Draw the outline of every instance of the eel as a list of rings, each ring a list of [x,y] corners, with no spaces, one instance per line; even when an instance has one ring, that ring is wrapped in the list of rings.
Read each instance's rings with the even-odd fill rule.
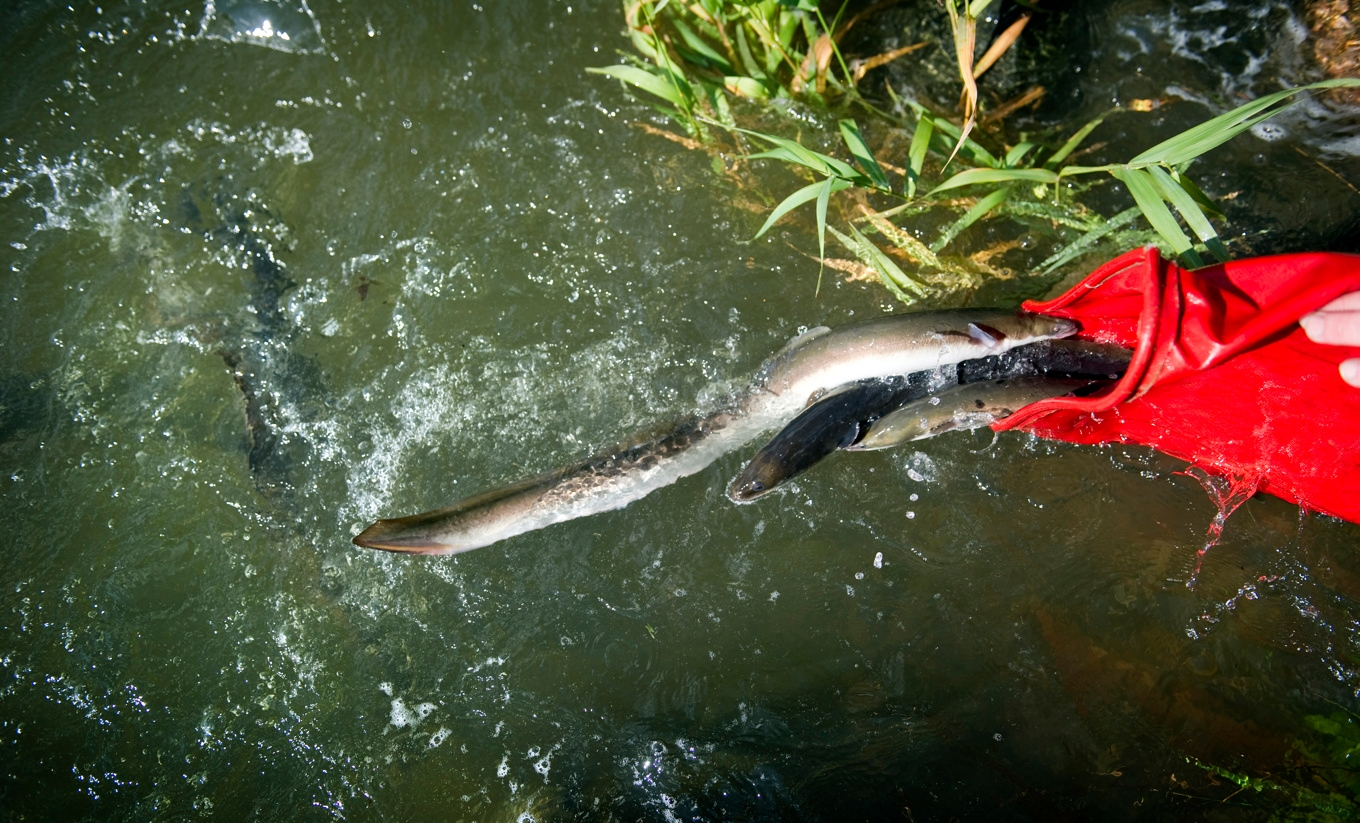
[[[996,309],[980,309],[891,315],[833,330],[821,326],[799,335],[762,365],[749,389],[710,415],[686,422],[657,437],[641,439],[604,451],[577,464],[455,502],[447,507],[408,516],[376,521],[352,540],[363,547],[413,554],[448,554],[471,550],[560,522],[619,508],[702,469],[766,431],[784,426],[806,406],[837,387],[867,379],[909,375],[1007,351],[1032,342],[1071,335],[1078,327],[1070,320]]]

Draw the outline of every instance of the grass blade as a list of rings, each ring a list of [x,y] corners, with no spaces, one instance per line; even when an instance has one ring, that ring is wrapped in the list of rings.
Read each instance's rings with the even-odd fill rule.
[[[1001,162],[977,142],[967,138],[959,127],[946,120],[938,118],[919,104],[914,102],[907,103],[919,117],[931,120],[935,130],[939,132],[945,153],[952,150],[957,143],[961,143],[963,150],[976,165],[983,165],[996,168],[1001,166]]]
[[[672,74],[669,79],[635,66],[618,65],[599,68],[586,68],[587,72],[606,75],[666,100],[679,108],[685,108],[686,100],[683,91],[689,88],[688,82]]]
[[[913,134],[909,149],[909,161],[906,185],[906,196],[910,198],[915,196],[916,191],[923,168],[924,158],[928,150],[933,131],[933,121],[926,117],[920,117]]]
[[[1188,177],[1172,168],[1170,175],[1195,201],[1208,217],[1226,221],[1226,217],[1214,202]]]
[[[1135,206],[1129,208],[1105,221],[1100,227],[1084,233],[1075,241],[1049,257],[1039,266],[1041,274],[1049,274],[1092,249],[1109,234],[1122,228],[1135,220],[1140,215],[1140,209]]]
[[[1171,204],[1181,215],[1187,224],[1219,262],[1226,262],[1228,258],[1226,249],[1209,220],[1191,195],[1183,188],[1162,167],[1154,166],[1146,170],[1157,186],[1163,198]]]
[[[1171,248],[1176,255],[1194,264],[1198,257],[1189,238],[1182,230],[1161,195],[1153,178],[1147,171],[1135,168],[1122,167],[1112,170],[1111,174],[1125,184],[1140,210],[1156,232]]]
[[[912,304],[919,298],[926,296],[926,291],[920,284],[910,278],[882,251],[852,226],[847,226],[849,235],[841,233],[831,226],[830,230],[835,238],[861,260],[873,268],[886,288],[900,300],[907,304]]]
[[[976,123],[979,96],[974,69],[974,54],[976,42],[976,19],[967,0],[963,0],[964,8],[961,16],[956,0],[946,0],[945,5],[950,21],[959,76],[964,86],[961,104],[964,122],[960,135],[945,163],[946,168],[961,148]]]
[[[1086,138],[1094,129],[1100,125],[1108,114],[1108,112],[1095,118],[1086,124],[1069,138],[1058,151],[1044,163],[1044,167],[1050,169],[1056,169]]]
[[[783,151],[762,152],[749,157],[764,157],[782,159],[788,162],[807,167],[823,175],[837,177],[847,180],[869,182],[867,178],[847,163],[809,149],[794,141],[772,135],[737,127],[736,131],[767,141]]]
[[[699,87],[704,92],[706,100],[718,123],[726,128],[735,127],[735,123],[727,97],[721,89],[711,84],[703,84]],[[697,117],[695,122],[702,122]]]
[[[1013,167],[1022,160],[1025,155],[1034,147],[1034,143],[1026,141],[1022,141],[1010,150],[1006,155],[1003,161],[1004,166],[1009,168]]]
[[[1303,91],[1340,86],[1360,86],[1360,79],[1342,78],[1317,83],[1270,94],[1211,119],[1145,151],[1129,161],[1128,166],[1159,164],[1175,166],[1195,158],[1231,139],[1252,126],[1279,113],[1293,103],[1289,100]]]
[[[877,188],[886,191],[890,191],[891,187],[883,170],[873,155],[853,119],[841,119],[839,123],[840,130],[846,146],[861,168]]]
[[[1042,220],[1054,226],[1063,226],[1083,233],[1094,230],[1103,224],[1104,219],[1090,212],[1054,205],[1050,202],[1029,200],[1008,200],[999,207],[999,213],[1018,218],[1020,222],[1028,224],[1035,219]]]
[[[1003,183],[1015,181],[1027,181],[1054,184],[1059,180],[1058,174],[1048,169],[1012,169],[977,168],[964,171],[954,175],[930,191],[926,196],[932,196],[941,192],[968,185],[990,183]]]
[[[745,32],[745,26],[737,25],[735,30],[739,57],[745,70],[744,74],[760,80],[767,79],[767,74],[760,66],[751,52]]]
[[[758,232],[752,239],[757,239],[764,235],[776,222],[786,214],[801,205],[816,198],[821,198],[825,189],[827,198],[831,192],[842,190],[850,186],[849,182],[829,177],[826,181],[820,181],[806,186],[794,192],[777,205]],[[825,208],[819,201],[819,209],[822,216],[819,220],[819,225],[824,225]]]
[[[783,148],[775,148],[745,155],[744,158],[748,160],[759,159],[770,159],[779,160],[794,165],[804,165],[800,158]],[[820,172],[825,171],[818,167],[816,170]]]
[[[1005,186],[996,190],[980,200],[967,212],[944,230],[930,247],[932,251],[938,253],[960,233],[990,212],[1006,200],[1010,193],[1010,186]]]
[[[816,219],[819,247],[819,261],[824,261],[825,257],[825,236],[827,224],[827,209],[834,179],[828,177],[818,190],[816,206]],[[814,295],[819,295],[821,282],[825,264],[821,262],[819,266],[818,280],[815,288]]]
[[[933,251],[912,234],[900,228],[880,214],[866,216],[869,222],[885,239],[922,266],[934,270],[944,270],[950,268],[935,255]]]
[[[720,53],[704,40],[687,25],[683,19],[677,16],[671,16],[670,21],[680,34],[689,52],[687,59],[698,65],[715,69],[724,75],[732,75],[737,74],[730,62]]]
[[[735,95],[756,100],[768,100],[771,94],[764,84],[757,80],[749,77],[732,75],[723,77],[724,88]]]

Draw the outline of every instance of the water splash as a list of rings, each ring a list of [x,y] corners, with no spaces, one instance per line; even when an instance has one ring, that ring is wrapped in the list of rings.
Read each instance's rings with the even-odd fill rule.
[[[291,54],[326,54],[327,48],[318,21],[304,0],[292,3],[281,0],[208,0],[197,37],[231,43],[256,45]]]
[[[1244,502],[1258,490],[1262,479],[1258,475],[1246,476],[1238,475],[1220,476],[1212,475],[1198,466],[1191,466],[1182,473],[1199,482],[1214,503],[1218,510],[1208,529],[1205,543],[1197,552],[1195,568],[1186,583],[1186,587],[1193,589],[1197,582],[1206,556],[1210,549],[1220,541],[1228,517]]]

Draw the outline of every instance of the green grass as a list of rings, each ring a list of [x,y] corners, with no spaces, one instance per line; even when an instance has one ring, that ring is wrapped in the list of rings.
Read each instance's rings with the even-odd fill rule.
[[[1082,125],[1054,147],[1027,139],[995,153],[972,136],[977,107],[970,50],[977,17],[992,0],[947,0],[943,10],[949,14],[965,93],[961,126],[913,101],[903,101],[912,118],[901,122],[863,101],[835,41],[844,4],[830,23],[813,0],[699,0],[688,5],[667,0],[625,0],[630,36],[640,56],[626,55],[627,64],[591,69],[641,91],[659,110],[709,145],[723,132],[762,143],[765,149],[744,155],[746,160],[775,160],[792,168],[807,182],[780,199],[754,237],[811,203],[820,259],[826,260],[826,233],[875,271],[894,296],[908,303],[975,287],[983,278],[1009,276],[975,252],[971,257],[955,251],[956,243],[987,217],[1003,216],[1059,244],[1029,276],[1048,280],[1076,260],[1118,244],[1155,242],[1189,268],[1227,259],[1229,252],[1214,223],[1224,215],[1186,173],[1195,161],[1257,124],[1285,110],[1307,92],[1360,84],[1360,79],[1329,80],[1264,96],[1154,145],[1124,163],[1084,166],[1070,163],[1084,142],[1112,116],[1131,116],[1116,109]],[[799,141],[737,125],[730,97],[763,101],[794,96],[829,113],[834,102],[865,110],[876,131],[900,130],[912,136],[901,168],[876,155],[855,118],[841,117],[835,122],[845,159],[808,148]],[[1102,179],[1123,184],[1136,205],[1112,217],[1095,213],[1081,203],[1082,194]],[[940,168],[941,179],[929,180],[931,168]],[[842,228],[830,227],[834,215]]]
[[[932,274],[967,279],[969,268],[941,256],[954,240],[985,217],[998,212],[1030,226],[1076,228],[1081,234],[1043,263],[1035,274],[1049,275],[1141,216],[1167,250],[1189,267],[1202,267],[1207,259],[1226,262],[1229,253],[1210,218],[1223,219],[1220,211],[1185,173],[1191,163],[1260,122],[1284,110],[1304,92],[1360,84],[1360,80],[1330,80],[1269,95],[1214,118],[1150,148],[1125,163],[1090,167],[1064,163],[1109,114],[1084,125],[1055,150],[1025,140],[998,157],[966,134],[964,129],[912,103],[916,118],[906,172],[899,188],[890,182],[853,121],[840,120],[840,133],[852,164],[773,135],[741,129],[742,133],[770,144],[772,148],[749,157],[779,160],[821,179],[800,188],[777,205],[756,236],[760,236],[795,208],[817,198],[816,223],[820,249],[824,248],[829,195],[852,188],[901,202],[855,221],[871,224],[894,247]],[[1104,174],[1124,184],[1135,201],[1135,209],[1108,218],[1090,213],[1071,197],[1061,198],[1064,182],[1076,176]],[[910,210],[918,214],[943,207],[941,195],[960,191],[974,194],[964,213],[942,227],[927,245],[933,256],[924,256],[914,235],[886,231],[882,222]],[[835,236],[864,263],[875,269],[896,296],[909,302],[926,295],[904,288],[905,275],[884,265],[884,259],[870,252],[864,235],[845,231]],[[955,172],[918,197],[926,154],[932,149],[973,167]]]
[[[1194,760],[1189,761],[1198,767],[1239,787],[1233,796],[1245,800],[1248,805],[1266,809],[1270,823],[1338,823],[1360,819],[1360,721],[1352,713],[1341,711],[1326,715],[1308,715],[1305,721],[1314,734],[1310,740],[1296,740],[1293,747],[1294,762],[1276,774],[1254,776]]]

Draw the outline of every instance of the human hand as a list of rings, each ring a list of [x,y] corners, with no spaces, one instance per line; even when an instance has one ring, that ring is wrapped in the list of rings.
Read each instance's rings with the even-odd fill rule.
[[[1355,292],[1336,299],[1320,309],[1301,318],[1300,324],[1309,338],[1315,342],[1325,344],[1360,347],[1360,292]],[[1340,373],[1343,380],[1353,386],[1360,387],[1360,358],[1352,358],[1341,362]]]

